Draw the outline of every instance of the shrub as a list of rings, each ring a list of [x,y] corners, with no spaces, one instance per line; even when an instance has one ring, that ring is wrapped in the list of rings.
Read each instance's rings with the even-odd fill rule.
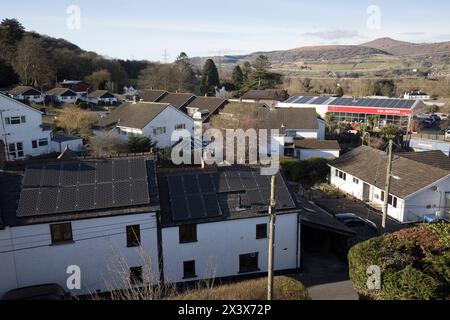
[[[314,184],[319,183],[324,181],[329,173],[328,161],[326,159],[318,158],[314,158],[306,160],[300,160],[292,158],[281,158],[281,166],[285,174],[289,181],[298,182],[305,182],[310,184]]]
[[[372,239],[354,246],[350,251],[348,257],[350,278],[356,291],[362,296],[371,299],[443,299],[450,296],[450,246],[443,241],[450,235],[448,224],[423,225]],[[369,290],[367,286],[368,274],[367,275],[368,266],[380,266],[381,274],[381,290]]]
[[[154,145],[152,142],[152,140],[148,137],[141,135],[130,135],[128,142],[128,144],[129,152],[136,153],[140,153],[149,152]]]

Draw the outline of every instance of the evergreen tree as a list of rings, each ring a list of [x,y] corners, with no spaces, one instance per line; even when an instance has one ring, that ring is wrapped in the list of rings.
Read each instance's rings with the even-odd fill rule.
[[[215,88],[219,86],[220,84],[219,76],[217,68],[213,60],[212,59],[208,59],[205,63],[203,70],[202,80],[200,89],[202,94],[206,94],[210,95],[215,93]]]
[[[185,92],[192,91],[195,84],[195,75],[192,64],[189,57],[185,52],[181,52],[175,61],[175,72],[178,79],[178,92]]]
[[[242,70],[240,66],[238,64],[234,69],[232,73],[232,83],[238,91],[239,90],[240,90],[244,84],[244,75]]]

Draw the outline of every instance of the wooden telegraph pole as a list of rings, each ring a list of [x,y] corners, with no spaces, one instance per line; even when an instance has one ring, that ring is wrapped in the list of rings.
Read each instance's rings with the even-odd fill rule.
[[[393,148],[393,141],[391,138],[389,141],[388,152],[387,167],[386,178],[385,189],[384,202],[383,211],[382,228],[382,232],[385,233],[386,229],[386,224],[388,213],[389,198],[390,192],[390,188],[392,173]]]
[[[269,230],[269,236],[268,259],[268,293],[267,291],[268,296],[267,299],[272,301],[273,297],[273,290],[274,268],[274,246],[276,217],[275,207],[276,205],[275,194],[276,178],[275,174],[271,179],[271,192],[269,210],[270,221]]]

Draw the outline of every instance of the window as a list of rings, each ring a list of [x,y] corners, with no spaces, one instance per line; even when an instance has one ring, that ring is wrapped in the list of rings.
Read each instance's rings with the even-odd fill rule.
[[[14,117],[6,117],[5,119],[5,123],[8,125],[16,125],[21,124],[26,122],[26,120],[25,116],[18,116]]]
[[[385,192],[383,191],[381,191],[381,195],[380,200],[384,202],[385,196]]]
[[[52,245],[53,243],[53,245],[62,243],[73,242],[72,226],[71,223],[62,223],[60,224],[54,224],[50,225]]]
[[[130,270],[130,282],[132,285],[136,285],[144,283],[143,282],[143,269],[140,265],[140,267],[131,267]]]
[[[48,146],[49,143],[47,138],[43,138],[45,139],[39,139],[38,143],[40,147],[44,146]]]
[[[256,226],[256,239],[266,239],[267,237],[267,224],[260,224]]]
[[[195,267],[195,262],[194,260],[192,261],[185,261],[183,264],[184,275],[184,279],[195,278],[197,277]]]
[[[258,253],[249,253],[251,254],[246,254],[240,255],[239,260],[239,267],[240,273],[247,273],[252,272],[259,271],[258,264]]]
[[[32,140],[32,148],[34,149],[38,148],[38,141],[36,140]]]
[[[346,173],[345,173],[341,171],[336,169],[336,177],[338,177],[343,180],[346,180]]]
[[[189,225],[185,225],[179,226],[179,242],[182,243],[188,243],[197,242],[197,225],[193,224]]]
[[[154,135],[158,135],[165,134],[166,132],[166,128],[164,127],[157,127],[159,128],[155,128],[154,131]]]
[[[23,143],[21,142],[16,142],[18,143],[13,143],[8,145],[8,149],[10,157],[11,157],[14,159],[23,158],[24,156],[24,152]]]
[[[359,179],[355,178],[353,178],[353,183],[355,184],[359,184]]]
[[[141,242],[140,225],[131,225],[133,226],[128,226],[126,227],[127,241],[127,247],[136,247],[140,246]]]
[[[186,129],[186,125],[184,124],[178,124],[175,126],[175,130],[181,130]]]
[[[395,197],[391,195],[389,195],[388,199],[388,203],[395,208],[397,208],[397,200],[399,200]]]

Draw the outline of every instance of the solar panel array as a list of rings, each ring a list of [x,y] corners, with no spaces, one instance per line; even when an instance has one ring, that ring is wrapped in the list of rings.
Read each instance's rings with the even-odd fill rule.
[[[293,96],[283,103],[302,104],[322,105],[324,104],[338,106],[361,107],[371,107],[386,108],[407,109],[411,109],[417,101],[412,100],[400,99],[389,99],[367,98],[360,98],[356,99],[352,98],[335,98],[327,97],[297,96]]]
[[[142,158],[125,159],[98,161],[75,161],[31,166],[26,169],[17,215],[19,217],[47,215],[104,209],[126,207],[149,204],[150,200],[149,194],[149,184],[147,178],[146,160]],[[153,162],[149,162],[148,168],[154,167]],[[156,182],[150,186],[156,189]]]
[[[229,213],[235,211],[235,207],[227,207],[223,205],[226,201],[228,195],[234,195],[239,194],[244,205],[250,209],[266,209],[269,203],[270,191],[270,177],[260,175],[259,170],[244,169],[240,170],[233,169],[227,170],[226,169],[219,172],[210,173],[200,172],[196,173],[169,175],[166,177],[168,186],[171,207],[172,219],[177,222],[195,219],[220,217],[225,213]],[[282,176],[278,173],[277,184],[277,194],[277,210],[295,208],[295,204],[291,196]]]

